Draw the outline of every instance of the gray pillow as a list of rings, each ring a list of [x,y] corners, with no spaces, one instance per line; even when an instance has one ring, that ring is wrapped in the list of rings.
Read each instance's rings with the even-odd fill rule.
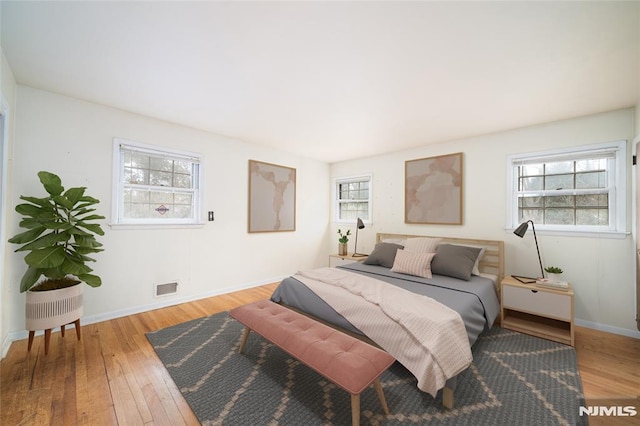
[[[443,275],[465,280],[470,280],[475,262],[481,252],[481,248],[477,248],[466,246],[460,246],[449,244],[440,244],[437,248],[436,253],[431,265],[431,270],[433,274]]]
[[[402,249],[405,248],[401,245],[392,243],[380,243],[375,246],[373,251],[367,258],[363,263],[371,265],[378,265],[390,268],[393,266],[396,255],[398,249]]]

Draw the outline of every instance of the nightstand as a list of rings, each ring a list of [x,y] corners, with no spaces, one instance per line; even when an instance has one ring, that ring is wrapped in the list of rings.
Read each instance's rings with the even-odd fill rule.
[[[369,256],[360,256],[354,257],[352,252],[346,255],[332,254],[329,257],[329,266],[334,267],[343,265],[355,262],[360,262],[365,260]]]
[[[504,328],[574,346],[574,293],[570,284],[565,292],[564,290],[542,287],[535,284],[524,284],[507,275],[501,282],[501,324]]]

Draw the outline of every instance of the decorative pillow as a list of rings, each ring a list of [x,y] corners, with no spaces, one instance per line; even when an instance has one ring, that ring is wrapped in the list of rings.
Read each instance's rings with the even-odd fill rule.
[[[480,248],[480,251],[477,257],[472,271],[472,275],[476,275],[479,276],[480,274],[479,268],[479,264],[482,259],[484,256],[486,249],[484,248]]]
[[[408,238],[404,245],[404,250],[413,252],[424,253],[432,253],[436,252],[436,250],[442,239],[440,238],[418,237],[413,238]]]
[[[380,241],[383,243],[392,243],[405,246],[404,245],[406,241],[406,238],[385,238]]]
[[[481,249],[467,246],[461,246],[450,244],[443,244],[438,246],[436,253],[431,265],[431,271],[435,274],[448,276],[465,280],[470,280],[475,262],[480,253]]]
[[[374,265],[378,265],[390,268],[393,266],[396,255],[396,253],[399,249],[403,249],[402,245],[390,243],[378,243],[375,247],[372,253],[364,260],[364,264]]]
[[[397,252],[391,271],[406,274],[427,278],[432,278],[431,263],[436,253],[417,253],[399,249]]]
[[[472,275],[480,275],[479,267],[479,263],[482,259],[484,256],[486,250],[484,247],[471,245],[468,245],[454,244],[459,246],[468,247],[479,248],[480,252],[477,257],[472,271]]]

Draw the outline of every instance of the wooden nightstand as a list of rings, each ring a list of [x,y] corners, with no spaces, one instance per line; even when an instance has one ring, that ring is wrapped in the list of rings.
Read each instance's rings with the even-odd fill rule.
[[[364,261],[369,256],[360,256],[354,257],[352,252],[346,255],[332,254],[329,257],[329,266],[334,267],[344,265],[349,263],[358,262]]]
[[[501,282],[501,323],[503,328],[509,329],[547,339],[574,346],[574,293],[570,284],[566,291],[543,287],[532,284],[524,284],[507,275]]]

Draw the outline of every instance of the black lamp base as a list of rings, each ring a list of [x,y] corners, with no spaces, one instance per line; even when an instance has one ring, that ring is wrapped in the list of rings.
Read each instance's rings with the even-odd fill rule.
[[[368,255],[369,254],[365,254],[355,253],[355,251],[352,255],[352,257],[367,257]]]

